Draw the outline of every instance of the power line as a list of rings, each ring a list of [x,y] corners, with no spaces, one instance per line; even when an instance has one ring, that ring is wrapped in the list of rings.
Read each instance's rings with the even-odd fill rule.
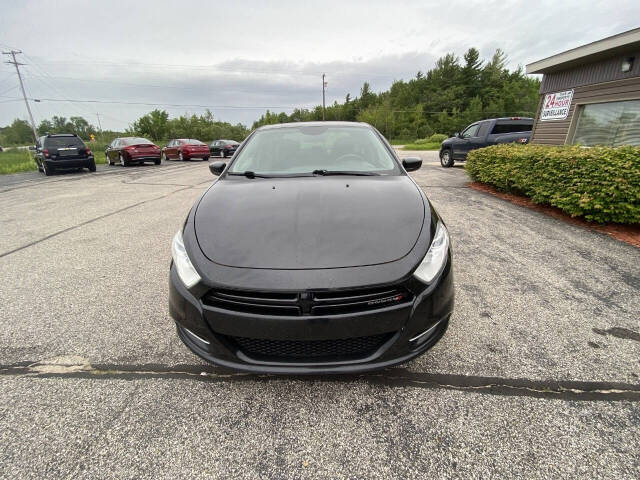
[[[214,105],[192,104],[157,103],[149,102],[130,102],[110,100],[79,99],[53,98],[41,97],[39,98],[31,98],[31,100],[40,102],[44,101],[57,102],[65,102],[85,104],[108,104],[131,105],[147,106],[168,107],[181,107],[200,108],[223,109],[243,109],[250,110],[273,109],[291,110],[302,107],[296,106],[258,106],[236,105]]]

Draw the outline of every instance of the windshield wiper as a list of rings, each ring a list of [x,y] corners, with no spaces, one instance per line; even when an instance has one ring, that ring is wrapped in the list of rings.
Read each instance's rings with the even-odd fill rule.
[[[249,171],[239,172],[229,172],[229,175],[242,176],[244,176],[248,178],[273,178],[273,176],[269,175],[258,174],[252,171],[247,170]]]
[[[342,171],[332,170],[318,169],[311,172],[315,175],[329,176],[332,175],[339,175],[362,176],[377,176],[381,174],[373,172],[357,171]]]

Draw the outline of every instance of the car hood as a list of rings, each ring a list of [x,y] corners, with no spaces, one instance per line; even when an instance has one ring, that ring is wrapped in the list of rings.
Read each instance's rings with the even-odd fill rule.
[[[412,250],[422,230],[425,217],[425,204],[417,187],[408,176],[384,176],[358,177],[336,176],[268,179],[236,177],[225,177],[216,182],[204,195],[198,205],[194,218],[194,224],[197,241],[204,255],[214,263],[234,267],[276,269],[321,269],[373,265],[395,261],[405,256]]]

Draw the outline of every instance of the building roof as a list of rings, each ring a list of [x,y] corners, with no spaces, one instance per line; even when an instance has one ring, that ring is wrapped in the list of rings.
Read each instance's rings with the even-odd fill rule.
[[[548,73],[569,68],[579,64],[587,63],[638,49],[640,50],[640,28],[636,28],[625,32],[602,39],[549,57],[526,65],[526,73],[531,74]]]

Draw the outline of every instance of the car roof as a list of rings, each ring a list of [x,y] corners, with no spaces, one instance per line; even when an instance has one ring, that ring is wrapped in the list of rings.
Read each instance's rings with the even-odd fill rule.
[[[49,138],[54,137],[77,137],[77,135],[72,133],[70,134],[48,134],[45,136]]]
[[[481,120],[482,121],[529,121],[533,122],[534,120],[533,118],[529,117],[500,117],[498,118],[489,119]]]
[[[284,128],[294,128],[302,126],[338,126],[349,127],[372,128],[369,124],[362,122],[334,121],[313,121],[309,122],[295,122],[276,124],[266,125],[258,128],[257,130],[264,130]]]

